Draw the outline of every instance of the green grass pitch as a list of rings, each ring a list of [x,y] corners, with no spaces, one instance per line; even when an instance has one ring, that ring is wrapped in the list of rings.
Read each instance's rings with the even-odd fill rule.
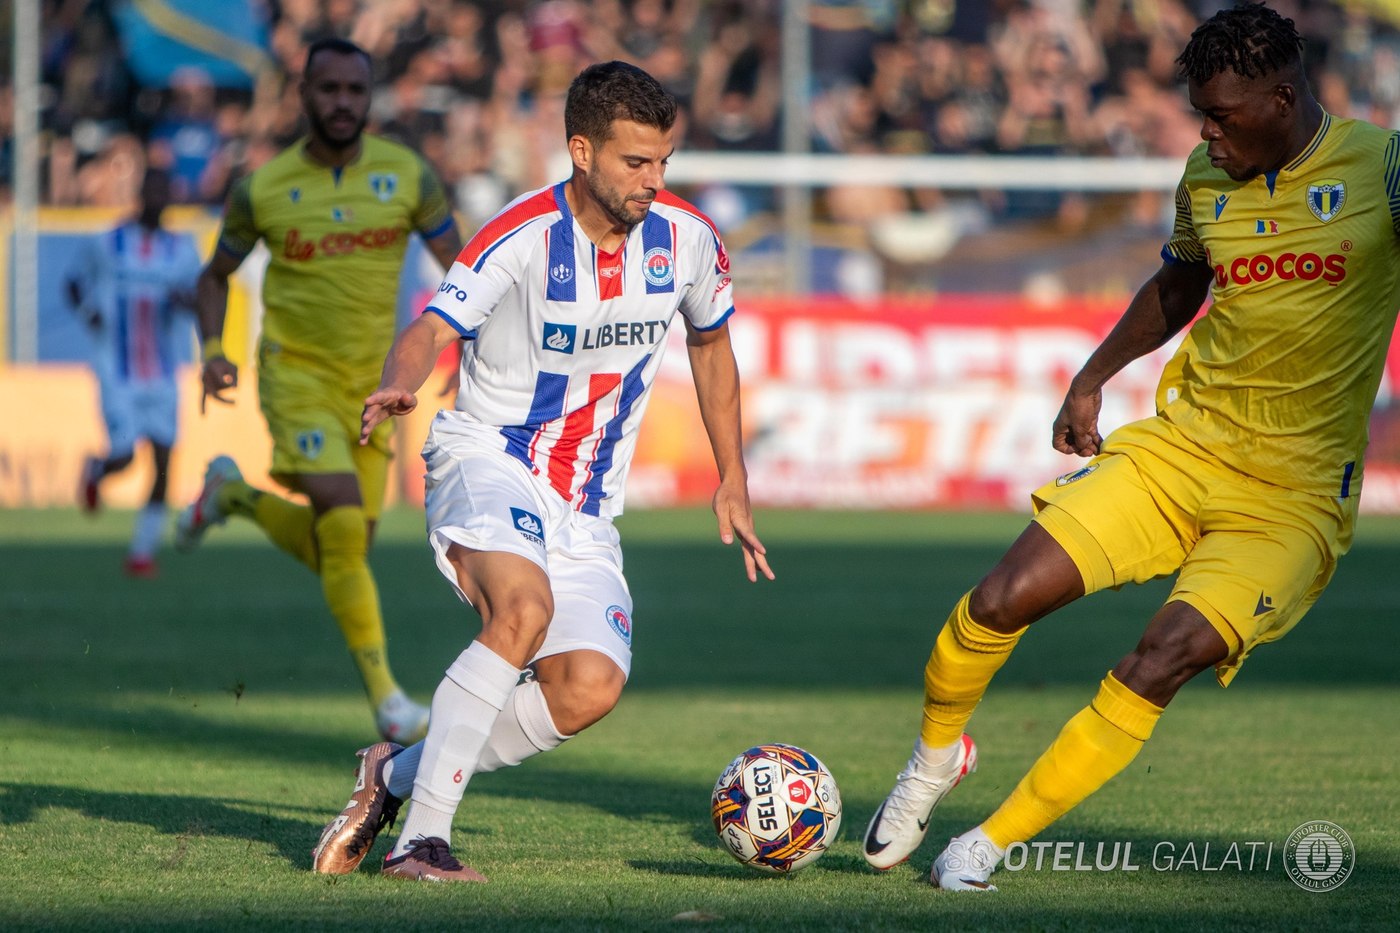
[[[355,749],[373,740],[371,721],[351,665],[312,576],[244,526],[221,529],[194,555],[165,554],[160,581],[127,581],[119,569],[131,515],[0,511],[0,929],[942,930],[1400,930],[1400,709],[1395,630],[1400,617],[1400,521],[1363,517],[1358,543],[1314,612],[1285,640],[1257,651],[1229,691],[1201,679],[1184,689],[1133,766],[1043,836],[1066,847],[1129,844],[1138,871],[1002,871],[995,896],[954,896],[931,888],[924,879],[941,841],[989,814],[1137,636],[1166,590],[1165,582],[1089,598],[1036,625],[998,678],[972,721],[982,767],[937,810],[929,840],[910,862],[881,875],[864,866],[858,840],[904,759],[917,728],[923,660],[951,603],[989,567],[1025,522],[1018,516],[769,512],[758,516],[778,582],[748,585],[738,553],[719,545],[707,512],[636,512],[620,522],[637,617],[633,679],[614,715],[556,752],[474,781],[456,821],[454,851],[492,880],[485,886],[399,884],[376,875],[387,837],[354,875],[330,879],[308,871],[310,846],[349,793]],[[816,865],[785,879],[760,876],[735,864],[715,840],[708,818],[709,789],[721,769],[738,751],[763,740],[806,746],[830,766],[845,797],[841,837]],[[432,566],[416,512],[388,514],[372,558],[386,609],[394,667],[407,688],[424,700],[477,627]],[[1282,845],[1292,829],[1311,819],[1339,823],[1355,842],[1355,872],[1340,889],[1316,894],[1296,887],[1282,870]],[[1258,859],[1225,862],[1231,843]]]

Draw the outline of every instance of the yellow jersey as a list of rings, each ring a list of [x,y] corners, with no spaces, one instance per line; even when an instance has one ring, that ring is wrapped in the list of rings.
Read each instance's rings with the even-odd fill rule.
[[[1400,134],[1358,120],[1339,120],[1325,113],[1319,130],[1301,154],[1283,169],[1238,182],[1211,166],[1203,143],[1190,156],[1177,191],[1175,229],[1161,252],[1165,261],[1205,262],[1214,270],[1213,305],[1192,327],[1164,371],[1157,394],[1158,411],[1200,445],[1237,470],[1270,483],[1305,492],[1342,498],[1359,493],[1370,416],[1400,301]]]
[[[412,230],[429,239],[444,233],[454,221],[442,184],[415,151],[386,139],[364,134],[360,155],[349,165],[334,169],[308,157],[303,138],[235,185],[228,198],[218,248],[241,261],[262,238],[271,254],[263,285],[264,314],[259,359],[272,356],[350,385],[372,385],[378,380],[387,351],[396,331],[396,305],[402,259]]]

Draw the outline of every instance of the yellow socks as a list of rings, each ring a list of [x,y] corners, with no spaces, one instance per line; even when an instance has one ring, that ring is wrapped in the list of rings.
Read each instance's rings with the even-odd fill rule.
[[[1164,710],[1130,691],[1108,673],[1092,703],[1069,720],[1056,739],[1040,757],[1002,805],[981,826],[990,840],[1003,849],[1015,842],[1027,842],[1123,770],[1139,752]]]
[[[1003,664],[1018,641],[1023,631],[1008,635],[991,630],[975,622],[969,614],[970,591],[957,604],[939,635],[925,669],[925,693],[921,739],[930,748],[948,747],[959,740],[973,711],[985,692],[992,677]]]
[[[384,699],[398,689],[388,666],[385,636],[376,585],[367,562],[368,538],[367,520],[362,507],[340,506],[329,510],[314,521],[314,532],[319,545],[321,582],[326,601],[339,626],[364,682],[371,704],[377,708]]]
[[[299,505],[238,480],[225,483],[218,493],[217,505],[225,514],[237,515],[251,520],[261,527],[271,541],[314,572],[318,571],[317,547],[313,532],[314,513],[309,506]]]

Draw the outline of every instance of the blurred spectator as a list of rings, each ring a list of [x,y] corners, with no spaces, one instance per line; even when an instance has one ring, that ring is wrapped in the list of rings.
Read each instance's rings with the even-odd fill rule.
[[[217,119],[215,88],[207,74],[198,68],[189,67],[177,70],[171,77],[167,101],[153,127],[148,138],[152,162],[170,174],[172,200],[176,203],[220,203],[223,191],[212,178],[206,183],[206,174],[227,141],[221,134]]]
[[[586,62],[621,57],[649,69],[682,101],[677,144],[690,150],[768,151],[782,148],[781,0],[223,0],[265,10],[273,69],[259,76],[252,94],[213,87],[194,74],[180,74],[168,88],[138,88],[123,62],[110,2],[46,0],[41,4],[45,202],[57,204],[128,203],[145,162],[169,166],[179,179],[178,200],[216,204],[232,182],[304,133],[296,89],[307,44],[325,33],[351,37],[375,55],[376,105],[371,127],[419,148],[442,175],[469,224],[478,223],[519,193],[567,175],[558,140],[562,91]],[[810,0],[812,148],[815,152],[852,153],[1180,156],[1198,142],[1198,125],[1176,76],[1175,55],[1199,20],[1219,6],[1218,0],[989,0],[983,3],[912,3],[899,0]],[[1279,0],[1281,9],[1308,25],[1308,64],[1317,94],[1331,112],[1393,126],[1400,121],[1400,39],[1380,4]],[[892,242],[891,228],[909,242],[912,225],[946,230],[949,211],[960,212],[956,230],[980,227],[987,218],[1074,227],[1090,222],[1084,197],[1051,192],[955,193],[901,188],[892,178],[888,186],[850,186],[823,192],[818,204],[846,242]],[[775,215],[774,187],[717,185],[686,193],[735,231]],[[1168,196],[1149,192],[1121,198],[1128,224],[1159,229],[1171,206]],[[0,105],[9,100],[8,73],[0,78]],[[6,167],[12,143],[7,132],[0,159]],[[9,186],[9,168],[0,166],[0,185]]]

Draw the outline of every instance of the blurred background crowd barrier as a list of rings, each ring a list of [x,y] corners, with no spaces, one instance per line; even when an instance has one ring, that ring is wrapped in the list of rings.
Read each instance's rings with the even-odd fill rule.
[[[373,54],[376,86],[370,129],[418,148],[444,178],[466,235],[519,193],[567,177],[561,99],[570,79],[588,62],[622,57],[656,74],[683,103],[669,185],[715,219],[731,252],[739,307],[733,329],[746,383],[745,410],[755,499],[763,504],[828,507],[1027,507],[1027,490],[1077,462],[1049,449],[1049,429],[1067,380],[1158,262],[1182,161],[1199,139],[1173,60],[1196,24],[1223,4],[1206,0],[503,0],[11,0],[1,41],[0,242],[0,394],[17,412],[0,436],[0,507],[71,504],[83,455],[103,447],[95,386],[83,366],[87,340],[64,301],[61,282],[78,243],[128,213],[147,163],[173,171],[179,203],[168,219],[209,251],[228,186],[300,136],[297,82],[308,43],[330,33],[354,40]],[[1306,62],[1316,93],[1331,113],[1400,127],[1400,1],[1277,2],[1308,39]],[[633,504],[705,502],[713,480],[679,346],[673,348],[652,404],[669,410],[645,428],[628,495]],[[190,497],[209,454],[233,451],[255,478],[269,458],[251,370],[235,407],[198,415],[197,380],[190,365],[172,495]],[[1400,361],[1394,349],[1373,420],[1364,509],[1400,512],[1400,418],[1391,398]],[[226,342],[245,363],[258,329],[261,264],[255,257],[238,273]],[[1150,413],[1158,358],[1140,361],[1110,387],[1105,427]],[[412,502],[421,494],[421,419],[401,430],[395,498]],[[415,247],[398,296],[402,321],[417,311],[436,284],[437,270]],[[138,473],[112,480],[109,501],[136,505],[146,480]]]

